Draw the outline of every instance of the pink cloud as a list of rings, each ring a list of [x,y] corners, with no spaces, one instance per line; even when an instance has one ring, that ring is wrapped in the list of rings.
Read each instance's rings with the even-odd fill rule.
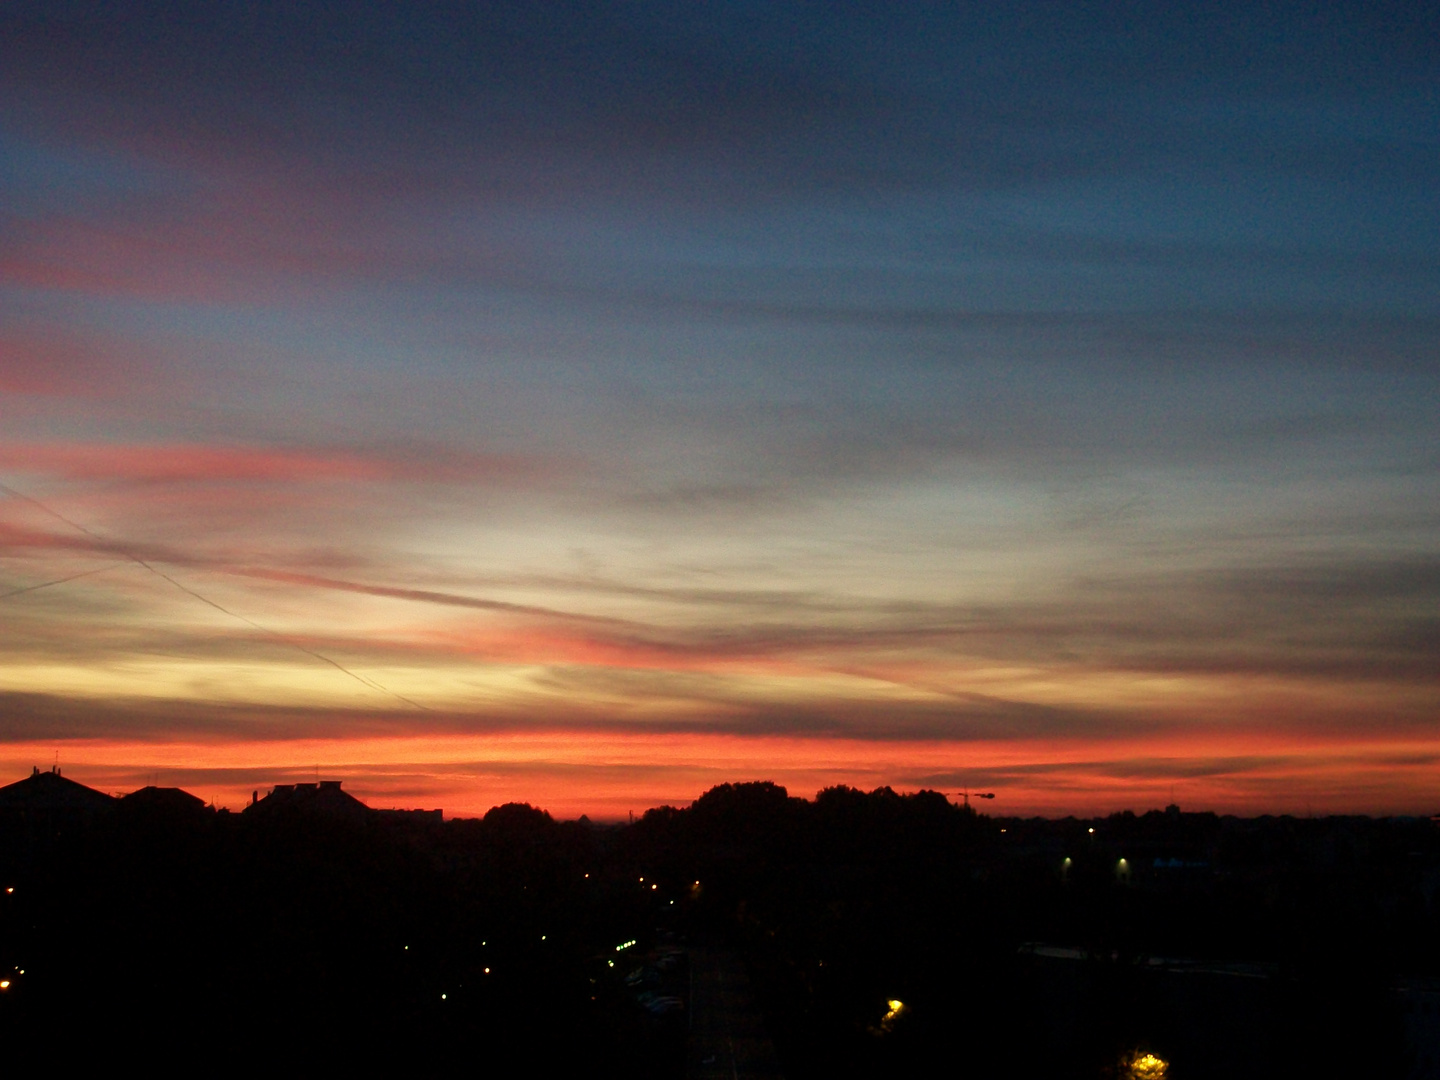
[[[289,182],[283,177],[241,179],[231,174],[223,184],[200,181],[201,193],[139,202],[122,213],[50,215],[13,228],[0,259],[0,280],[29,288],[174,302],[277,302],[293,300],[298,290],[309,293],[359,281],[401,281],[490,278],[510,276],[528,260],[519,247],[469,238],[461,249],[448,236],[390,220],[386,201],[333,187]]]
[[[550,626],[508,627],[475,627],[461,634],[439,634],[427,639],[427,644],[456,655],[534,664],[562,664],[601,668],[641,669],[681,672],[742,672],[754,675],[798,675],[815,673],[814,666],[783,657],[734,653],[706,648],[704,644],[661,639],[663,632],[659,627],[634,625],[625,633],[586,632],[571,625],[578,620],[557,613]],[[648,634],[656,640],[644,640],[636,631]]]
[[[442,448],[371,448],[362,450],[179,443],[141,444],[71,443],[27,443],[0,441],[0,468],[74,481],[186,482],[199,483],[427,480],[462,483],[522,480],[547,471],[544,463],[523,456],[459,451]]]
[[[85,398],[111,399],[135,388],[153,386],[163,375],[174,391],[176,378],[175,365],[158,355],[153,347],[143,348],[114,334],[102,340],[53,325],[42,327],[11,328],[0,333],[0,392],[10,393]]]

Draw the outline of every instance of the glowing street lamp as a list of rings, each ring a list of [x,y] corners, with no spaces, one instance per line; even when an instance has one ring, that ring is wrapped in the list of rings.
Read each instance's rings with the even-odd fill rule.
[[[1123,1062],[1125,1080],[1167,1080],[1169,1063],[1155,1054],[1147,1052],[1142,1054],[1137,1052]]]
[[[897,1020],[908,1011],[908,1006],[902,1001],[898,999],[890,999],[886,1002],[888,1010],[881,1019],[880,1026],[881,1031],[887,1033],[892,1031]]]

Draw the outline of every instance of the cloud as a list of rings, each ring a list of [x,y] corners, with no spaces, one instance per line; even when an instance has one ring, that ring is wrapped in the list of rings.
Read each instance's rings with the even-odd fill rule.
[[[11,395],[39,395],[77,398],[103,402],[151,391],[163,381],[172,391],[191,389],[178,377],[174,356],[159,356],[154,342],[143,344],[117,334],[91,334],[31,317],[25,319],[16,311],[11,325],[0,332],[0,390]]]
[[[568,679],[617,678],[616,672],[843,672],[932,694],[950,694],[974,665],[1063,672],[1078,678],[1106,672],[1225,678],[1274,677],[1324,685],[1356,680],[1419,687],[1432,685],[1440,569],[1426,557],[1351,556],[1201,569],[1135,569],[1052,586],[1051,597],[968,603],[854,596],[834,587],[809,591],[676,588],[573,576],[499,576],[487,595],[413,580],[425,574],[412,569],[395,582],[341,576],[336,568],[395,574],[394,553],[365,560],[325,554],[320,565],[286,566],[279,554],[262,563],[253,551],[117,538],[13,521],[0,522],[0,553],[37,556],[48,553],[132,560],[284,586],[297,594],[351,594],[404,605],[408,630],[392,635],[296,632],[318,648],[410,663],[442,665],[467,659],[548,665]],[[400,476],[413,481],[410,463],[345,454],[121,447],[114,455],[64,448],[26,457],[42,467],[87,476],[96,468],[135,479],[333,481]],[[434,622],[425,609],[475,612],[477,623]],[[263,621],[263,606],[241,600],[240,606]],[[437,474],[424,464],[425,479],[450,477],[445,461]],[[74,573],[67,569],[44,575],[42,582]]]
[[[1323,23],[1267,10],[1119,19],[1099,9],[919,9],[722,5],[680,12],[662,4],[603,9],[568,3],[539,12],[521,3],[394,12],[364,5],[339,15],[312,4],[266,7],[239,17],[222,5],[192,4],[184,14],[142,3],[119,19],[99,11],[62,14],[10,8],[3,24],[5,87],[21,117],[63,106],[68,127],[91,138],[121,139],[175,157],[303,159],[354,179],[346,190],[413,198],[480,191],[532,202],[572,200],[579,193],[688,203],[700,195],[747,202],[780,193],[865,191],[887,193],[939,186],[1002,188],[1129,173],[1147,166],[1225,166],[1267,154],[1334,175],[1350,164],[1334,147],[1361,140],[1388,146],[1409,142],[1372,123],[1313,123],[1293,102],[1325,104],[1339,92],[1403,93],[1428,67],[1413,43],[1433,38],[1433,28],[1411,9],[1377,21],[1360,5],[1342,5]]]
[[[64,6],[24,1],[0,12],[0,384],[7,400],[0,476],[86,527],[73,530],[20,500],[0,503],[0,677],[42,696],[12,703],[17,732],[126,730],[145,740],[210,729],[240,741],[257,732],[561,731],[886,745],[1083,740],[1111,746],[1059,780],[1077,792],[1166,773],[1165,754],[1115,746],[1138,730],[1215,739],[1183,760],[1257,792],[1288,767],[1281,750],[1238,746],[1226,726],[1290,739],[1420,731],[1434,712],[1440,573],[1433,562],[1437,289],[1432,14],[1353,3],[1316,20],[1288,8],[1134,13],[1100,8],[511,4],[325,8],[311,4]],[[314,650],[442,710],[425,716],[319,671]],[[134,564],[138,558],[236,615],[226,618]],[[244,694],[294,708],[216,704]]]
[[[235,446],[195,443],[134,445],[110,443],[0,443],[0,468],[12,474],[23,472],[66,481],[122,481],[136,483],[280,483],[421,481],[468,483],[533,479],[546,464],[517,455],[473,453],[445,447],[420,445],[366,448],[362,450],[323,447]]]

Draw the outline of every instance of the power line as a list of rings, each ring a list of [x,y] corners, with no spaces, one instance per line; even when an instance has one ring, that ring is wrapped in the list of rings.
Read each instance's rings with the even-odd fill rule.
[[[386,694],[422,711],[430,711],[427,707],[361,674],[283,634],[219,604],[182,583],[133,552],[125,550],[123,543],[118,549],[127,559],[166,581],[179,590],[210,607],[263,633],[271,636],[317,660],[329,665],[370,689]],[[0,482],[0,492],[28,503],[99,543],[112,544],[85,526],[67,517],[36,499]],[[92,570],[63,579],[25,588],[1,595],[0,599],[82,577],[100,571]]]

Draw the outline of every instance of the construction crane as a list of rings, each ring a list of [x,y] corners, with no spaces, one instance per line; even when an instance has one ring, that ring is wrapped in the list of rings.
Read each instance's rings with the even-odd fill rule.
[[[969,808],[969,800],[972,796],[978,799],[988,799],[992,800],[996,797],[994,792],[977,792],[971,793],[967,788],[959,792],[952,792],[947,794],[962,796],[965,808]]]

